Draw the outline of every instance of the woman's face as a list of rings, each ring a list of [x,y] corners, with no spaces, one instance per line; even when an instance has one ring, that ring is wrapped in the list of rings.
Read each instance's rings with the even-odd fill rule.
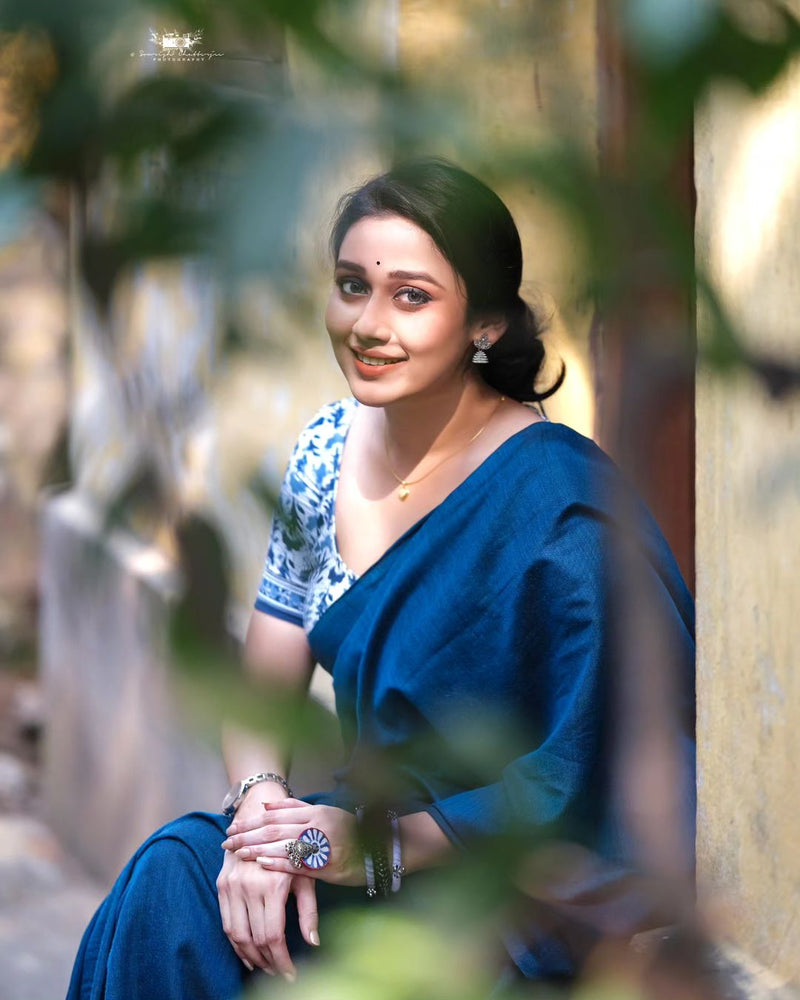
[[[456,274],[428,234],[407,219],[394,215],[363,218],[346,231],[335,266],[334,283],[324,317],[337,360],[355,397],[364,404],[379,406],[401,399],[449,390],[462,382],[473,332],[466,322],[467,304],[465,293]]]

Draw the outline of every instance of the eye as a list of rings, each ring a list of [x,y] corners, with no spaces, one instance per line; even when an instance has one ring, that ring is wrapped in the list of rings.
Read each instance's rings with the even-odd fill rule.
[[[396,294],[395,297],[400,299],[406,304],[413,306],[420,306],[425,304],[431,300],[431,296],[425,292],[418,288],[412,287],[401,288]]]
[[[364,282],[357,278],[348,276],[336,279],[336,283],[344,295],[358,295],[365,294],[368,290]]]

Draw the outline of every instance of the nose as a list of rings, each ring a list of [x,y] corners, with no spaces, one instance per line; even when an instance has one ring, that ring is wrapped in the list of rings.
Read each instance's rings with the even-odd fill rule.
[[[391,336],[391,331],[386,324],[381,306],[376,296],[371,295],[365,298],[362,308],[358,316],[352,324],[351,328],[353,335],[363,342],[386,342]]]

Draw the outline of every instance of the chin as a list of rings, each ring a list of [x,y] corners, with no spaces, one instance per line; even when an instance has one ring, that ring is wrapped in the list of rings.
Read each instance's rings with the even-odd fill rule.
[[[386,403],[393,401],[394,397],[377,387],[369,385],[358,379],[348,380],[348,385],[352,396],[363,406],[378,407],[386,405]]]

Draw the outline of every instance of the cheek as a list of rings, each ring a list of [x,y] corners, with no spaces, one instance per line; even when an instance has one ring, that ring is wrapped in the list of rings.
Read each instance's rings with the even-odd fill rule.
[[[329,334],[332,338],[340,337],[347,332],[348,310],[346,306],[337,295],[334,291],[329,297],[326,307],[324,317],[325,326]]]
[[[469,334],[459,315],[448,311],[436,316],[432,315],[425,317],[425,322],[420,324],[418,329],[411,334],[417,342],[418,348],[439,355],[459,358],[466,352],[470,343]]]

